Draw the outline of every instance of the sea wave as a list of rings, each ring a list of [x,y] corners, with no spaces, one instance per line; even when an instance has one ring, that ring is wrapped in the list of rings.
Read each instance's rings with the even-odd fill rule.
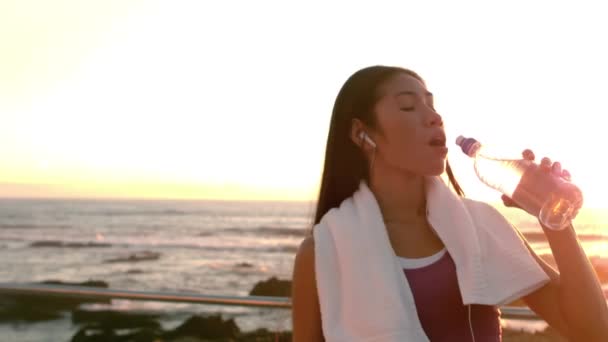
[[[222,234],[226,233],[243,234],[257,234],[275,236],[299,236],[297,237],[305,236],[310,230],[310,228],[302,228],[280,227],[262,226],[253,228],[233,227],[225,228],[221,229]],[[198,236],[208,236],[210,232],[203,232]]]
[[[209,215],[211,212],[203,210],[189,211],[172,209],[154,210],[135,210],[126,209],[122,210],[109,210],[81,213],[86,215],[113,216],[177,216],[200,215]]]
[[[14,224],[0,223],[0,229],[30,229],[49,228],[53,228],[68,229],[72,227],[68,225],[48,224]]]
[[[153,243],[143,243],[139,242],[133,243],[118,243],[83,241],[38,240],[30,243],[27,247],[36,248],[108,248],[106,247],[123,248],[133,250],[138,248],[173,249],[193,249],[217,252],[256,252],[275,253],[296,252],[298,248],[298,244],[254,245],[249,244],[245,245],[237,245],[233,244],[223,245],[210,245],[202,243],[181,243],[177,242]]]
[[[105,247],[109,247],[112,245],[108,243],[92,242],[78,242],[70,241],[48,240],[37,241],[33,242],[28,246],[33,247],[48,247],[71,248],[92,248]]]

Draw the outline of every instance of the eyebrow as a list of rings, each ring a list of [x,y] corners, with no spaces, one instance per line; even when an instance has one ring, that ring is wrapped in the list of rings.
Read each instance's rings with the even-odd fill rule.
[[[400,91],[402,92],[398,92],[395,96],[406,95],[417,95],[417,93],[413,91]],[[429,96],[433,96],[433,94],[432,93],[427,91],[424,95]]]

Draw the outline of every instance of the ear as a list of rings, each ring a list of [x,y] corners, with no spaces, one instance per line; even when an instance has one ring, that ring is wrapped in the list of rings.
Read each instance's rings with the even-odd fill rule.
[[[357,147],[363,148],[364,144],[364,142],[360,135],[362,134],[360,133],[366,132],[366,128],[362,121],[354,117],[351,122],[350,138]]]

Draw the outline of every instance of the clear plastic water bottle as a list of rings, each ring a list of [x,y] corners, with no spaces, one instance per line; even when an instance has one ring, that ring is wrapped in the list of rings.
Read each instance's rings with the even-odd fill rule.
[[[459,136],[456,140],[456,144],[460,146],[463,152],[474,160],[474,167],[477,175],[482,182],[508,196],[523,209],[536,216],[545,227],[554,230],[561,230],[567,227],[575,217],[582,205],[583,201],[582,193],[578,187],[567,180],[544,171],[532,161],[524,159],[501,159],[488,155],[488,151],[476,139]]]

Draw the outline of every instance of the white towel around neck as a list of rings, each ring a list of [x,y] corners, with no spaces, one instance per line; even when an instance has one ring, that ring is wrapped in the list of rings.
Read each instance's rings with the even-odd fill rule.
[[[368,341],[381,342],[428,341],[418,317],[411,289],[390,243],[379,206],[374,195],[363,180],[359,188],[353,195],[342,202],[339,208],[332,208],[313,229],[315,244],[315,268],[323,331],[327,342],[349,342]],[[512,225],[494,208],[486,203],[462,198],[452,192],[440,177],[426,177],[427,219],[454,261],[463,304],[503,305],[535,290],[547,283],[550,279],[534,259]]]

